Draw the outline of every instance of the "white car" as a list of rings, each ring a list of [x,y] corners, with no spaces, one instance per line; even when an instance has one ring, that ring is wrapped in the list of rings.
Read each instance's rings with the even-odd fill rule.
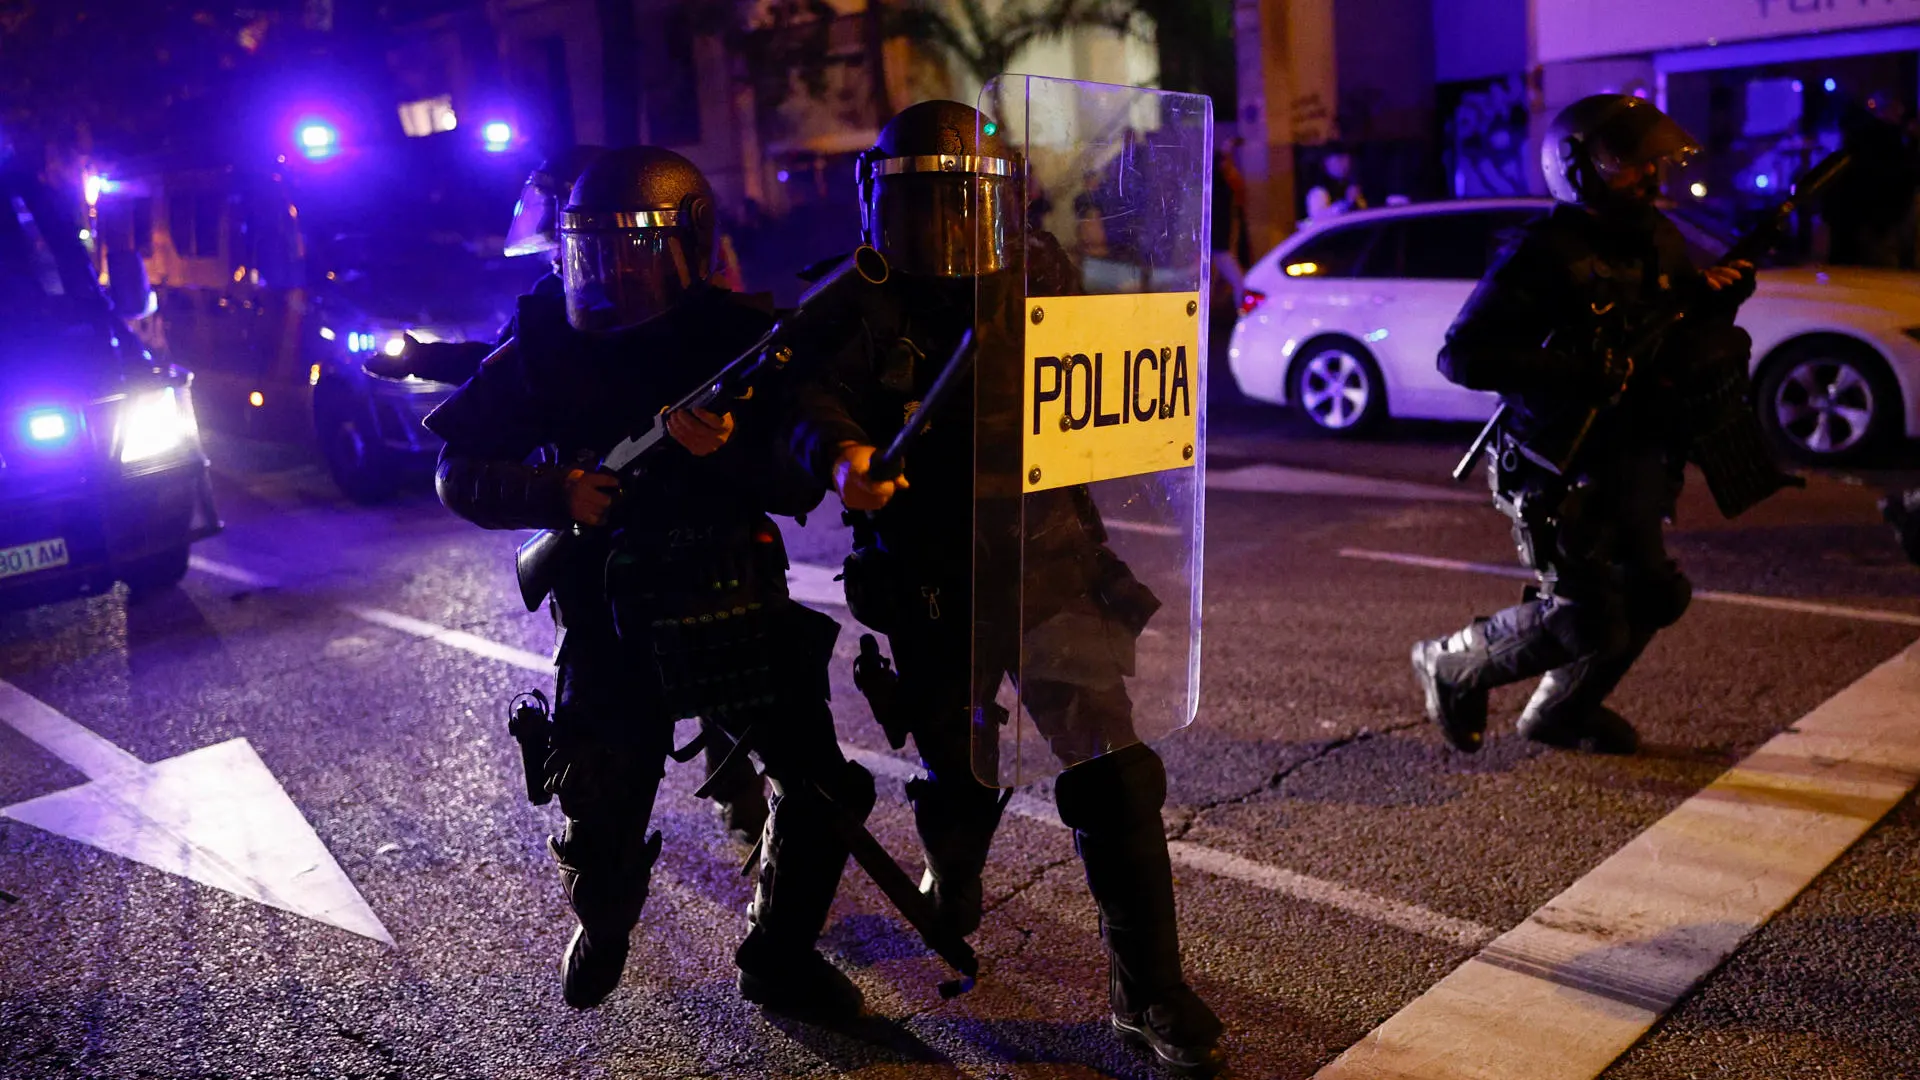
[[[1502,243],[1503,233],[1550,210],[1551,200],[1521,198],[1442,202],[1358,212],[1307,226],[1259,261],[1247,275],[1242,314],[1231,339],[1229,366],[1242,393],[1253,400],[1294,405],[1315,425],[1330,434],[1353,434],[1384,418],[1480,421],[1492,414],[1497,398],[1448,383],[1435,366],[1444,335]],[[1837,268],[1763,268],[1755,297],[1744,305],[1737,321],[1754,338],[1754,399],[1763,425],[1788,451],[1816,465],[1851,459],[1898,436],[1920,439],[1920,273]],[[1709,262],[1725,249],[1725,240],[1683,216],[1676,218],[1700,262]]]

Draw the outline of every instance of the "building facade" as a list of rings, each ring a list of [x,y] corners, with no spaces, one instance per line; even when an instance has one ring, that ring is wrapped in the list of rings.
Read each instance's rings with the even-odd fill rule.
[[[1635,93],[1663,106],[1704,142],[1703,158],[1674,194],[1728,208],[1764,201],[1820,155],[1838,146],[1846,118],[1871,102],[1902,101],[1910,114],[1920,87],[1920,0],[1457,0],[1433,0],[1436,60],[1448,171],[1453,194],[1465,196],[1543,190],[1538,173],[1538,137],[1557,110],[1589,93]]]

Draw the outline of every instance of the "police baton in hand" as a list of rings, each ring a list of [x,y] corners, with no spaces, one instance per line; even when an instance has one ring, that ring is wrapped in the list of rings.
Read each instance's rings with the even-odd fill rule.
[[[916,410],[884,451],[870,459],[867,475],[874,483],[896,480],[903,472],[906,452],[928,426],[932,417],[953,395],[973,363],[974,332],[970,327],[963,335],[953,354]]]

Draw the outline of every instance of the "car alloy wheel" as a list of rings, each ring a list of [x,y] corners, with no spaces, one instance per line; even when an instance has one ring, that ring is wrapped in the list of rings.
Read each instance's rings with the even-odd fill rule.
[[[1336,347],[1317,352],[1307,359],[1299,381],[1300,405],[1317,426],[1330,431],[1346,431],[1358,425],[1367,415],[1373,400],[1374,388],[1371,374],[1359,359],[1346,350]]]
[[[1780,380],[1769,403],[1781,433],[1800,451],[1818,457],[1833,457],[1849,453],[1866,441],[1873,429],[1878,402],[1874,386],[1865,373],[1844,358],[1815,357],[1796,363]]]

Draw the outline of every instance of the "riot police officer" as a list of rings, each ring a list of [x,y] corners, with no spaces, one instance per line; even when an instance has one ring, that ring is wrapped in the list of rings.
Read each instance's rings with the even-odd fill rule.
[[[529,175],[516,204],[504,241],[504,255],[548,255],[548,270],[532,287],[529,295],[563,299],[565,294],[561,273],[561,220],[574,184],[589,165],[608,151],[602,146],[580,143],[544,160]],[[515,336],[514,320],[510,320],[493,342],[418,342],[409,335],[405,349],[397,356],[376,355],[365,364],[369,372],[396,379],[408,375],[455,385],[465,383],[477,371],[483,359]],[[735,840],[750,844],[763,828],[767,813],[765,783],[745,759],[739,759],[709,785],[715,809]],[[724,762],[724,740],[714,738],[707,741],[706,760],[710,772],[717,772]]]
[[[905,425],[976,318],[976,286],[985,306],[1004,293],[1007,318],[1018,320],[1024,273],[1037,291],[1072,292],[1077,272],[1044,233],[1020,245],[1018,162],[1001,136],[977,133],[981,114],[959,102],[929,101],[908,108],[888,122],[857,165],[864,238],[891,263],[894,308],[871,312],[851,344],[821,365],[817,377],[798,390],[791,442],[795,456],[840,494],[856,538],[846,575],[849,608],[858,620],[887,636],[898,671],[896,723],[911,732],[927,774],[906,785],[927,864],[922,886],[952,930],[969,935],[982,920],[982,872],[1005,801],[975,777],[971,750],[972,602],[974,459],[973,389],[956,392],[949,413],[934,416],[897,481],[878,481],[868,473],[874,453]],[[1220,1021],[1183,980],[1168,852],[1160,816],[1167,784],[1163,763],[1150,747],[1130,737],[1130,707],[1115,670],[1081,682],[1048,684],[1049,706],[1028,686],[1029,701],[1067,768],[1055,787],[1060,816],[1074,831],[1111,960],[1112,1024],[1128,1040],[1146,1045],[1162,1063],[1203,1076],[1221,1067]],[[1108,567],[1111,584],[1137,583],[1106,547],[1090,502],[1064,493],[1049,505],[1060,514],[1068,548],[1045,553],[1060,560],[1060,581],[1077,583],[1058,602],[1097,620],[1124,618],[1089,597],[1079,567]],[[1097,756],[1077,751],[1102,736],[1123,749]]]
[[[678,718],[700,716],[753,747],[776,786],[747,937],[736,953],[743,995],[778,1011],[836,1017],[858,1013],[862,996],[848,979],[813,949],[848,857],[828,815],[845,812],[864,820],[874,797],[871,776],[843,759],[834,736],[825,680],[837,624],[789,600],[781,535],[767,513],[804,514],[825,491],[789,464],[751,398],[722,415],[694,410],[669,417],[672,440],[631,491],[592,463],[751,344],[772,324],[769,315],[712,282],[716,246],[712,189],[694,164],[668,150],[640,147],[607,152],[582,172],[560,221],[564,298],[523,297],[515,339],[427,421],[447,441],[436,479],[442,501],[457,513],[487,528],[583,528],[552,586],[560,632],[551,750],[543,778],[567,816],[563,835],[550,843],[579,923],[562,960],[564,998],[575,1007],[594,1007],[616,988],[662,841],[647,824]],[[561,463],[525,463],[542,446],[558,447]]]
[[[1666,167],[1696,152],[1694,141],[1676,122],[1639,97],[1611,94],[1586,97],[1560,112],[1543,143],[1542,164],[1557,205],[1501,254],[1451,327],[1438,362],[1442,373],[1459,385],[1501,393],[1505,417],[1488,450],[1495,503],[1511,520],[1521,560],[1539,574],[1522,603],[1473,622],[1453,635],[1415,644],[1411,659],[1430,716],[1455,748],[1474,752],[1484,739],[1489,689],[1543,674],[1518,723],[1520,734],[1551,746],[1630,754],[1639,744],[1634,727],[1603,703],[1658,631],[1680,619],[1691,599],[1691,585],[1664,547],[1662,527],[1679,493],[1690,431],[1685,392],[1689,372],[1732,361],[1741,372],[1752,342],[1731,323],[1734,311],[1754,291],[1753,267],[1745,261],[1698,270],[1691,264],[1677,229],[1653,205]],[[1692,324],[1710,329],[1673,337],[1636,372],[1614,347],[1653,313],[1676,303],[1691,303]]]

